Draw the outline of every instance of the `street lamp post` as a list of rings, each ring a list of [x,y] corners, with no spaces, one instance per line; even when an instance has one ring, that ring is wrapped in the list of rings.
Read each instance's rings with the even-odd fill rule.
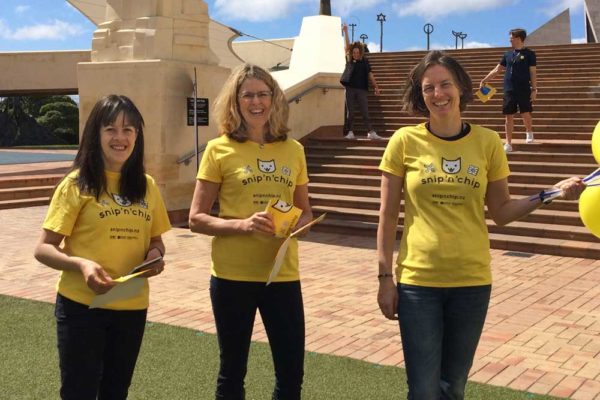
[[[423,29],[427,36],[427,49],[429,52],[430,48],[430,34],[434,31],[434,27],[432,24],[428,23],[424,25]]]
[[[377,21],[380,22],[380,52],[384,51],[383,50],[383,24],[386,20],[386,16],[382,13],[381,13],[377,15]]]
[[[459,48],[458,47],[458,39],[462,34],[462,32],[456,32],[452,30],[452,33],[455,37],[455,49]]]
[[[351,41],[354,42],[354,37],[355,27],[358,25],[355,23],[350,23],[352,24],[347,25],[351,27],[351,37],[352,37]]]
[[[363,34],[360,35],[360,39],[361,39],[363,44],[365,44],[365,40],[368,39],[368,35],[367,35],[363,33]]]
[[[467,33],[463,33],[461,32],[459,36],[459,37],[461,40],[461,49],[464,49],[464,39],[468,36]]]

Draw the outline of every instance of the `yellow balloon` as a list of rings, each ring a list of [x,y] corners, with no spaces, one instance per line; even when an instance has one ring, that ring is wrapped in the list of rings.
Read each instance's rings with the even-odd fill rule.
[[[594,130],[592,138],[592,152],[597,163],[600,164],[600,123],[599,121]]]
[[[579,211],[581,220],[591,233],[600,238],[600,186],[596,187],[589,187],[584,190],[579,199]]]

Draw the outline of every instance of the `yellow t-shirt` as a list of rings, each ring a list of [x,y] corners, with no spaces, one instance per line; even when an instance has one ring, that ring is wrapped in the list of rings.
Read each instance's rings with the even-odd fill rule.
[[[485,285],[491,283],[489,240],[484,211],[487,184],[507,177],[510,173],[507,160],[499,135],[494,131],[475,125],[470,125],[470,132],[458,140],[450,141],[441,139],[430,133],[424,124],[401,128],[392,137],[385,151],[379,169],[404,178],[405,219],[396,271],[398,281],[402,283],[433,287],[452,287]]]
[[[220,184],[219,197],[219,217],[229,219],[246,218],[259,211],[264,211],[270,198],[279,198],[289,204],[293,204],[293,197],[296,186],[308,183],[307,169],[303,146],[292,138],[282,142],[268,143],[261,145],[251,141],[240,143],[223,134],[218,138],[209,141],[202,158],[197,178]],[[275,256],[282,240],[262,234],[230,235],[214,236],[212,243],[212,275],[221,278],[241,281],[266,282],[272,267]],[[299,280],[297,239],[292,239],[280,272],[274,281],[278,282]]]
[[[93,195],[81,193],[76,183],[77,170],[67,176],[56,188],[49,207],[43,228],[65,236],[64,243],[64,250],[67,254],[95,261],[105,269],[112,278],[124,276],[143,261],[148,250],[151,237],[159,236],[171,228],[165,206],[154,180],[146,174],[147,188],[145,200],[134,205],[118,195],[120,174],[106,171],[107,191],[100,196],[98,202]],[[61,275],[56,288],[60,294],[76,302],[89,305],[96,294],[88,287],[79,271],[64,270]],[[133,298],[110,303],[102,308],[117,310],[135,310],[148,308],[149,290],[147,279],[139,278],[146,281],[142,292]]]

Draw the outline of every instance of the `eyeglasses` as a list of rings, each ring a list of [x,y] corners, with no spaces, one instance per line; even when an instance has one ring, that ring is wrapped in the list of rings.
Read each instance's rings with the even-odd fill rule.
[[[246,102],[250,102],[256,97],[261,101],[263,101],[270,100],[273,94],[271,91],[261,91],[254,93],[256,92],[248,92],[244,91],[239,94],[239,98],[244,101]]]

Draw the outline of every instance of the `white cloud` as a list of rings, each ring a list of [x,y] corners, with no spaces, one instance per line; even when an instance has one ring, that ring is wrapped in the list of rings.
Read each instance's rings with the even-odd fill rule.
[[[464,0],[460,1],[454,0],[408,0],[401,3],[397,2],[393,3],[392,7],[397,14],[402,17],[412,15],[419,16],[432,21],[441,17],[453,14],[464,14],[502,7],[506,7],[510,3],[515,3],[519,0]]]
[[[580,38],[572,38],[571,43],[574,44],[578,44],[587,43],[587,39],[584,37]]]
[[[215,6],[217,14],[221,16],[226,16],[231,19],[244,20],[255,22],[272,20],[281,18],[289,14],[295,6],[305,3],[314,4],[314,1],[306,0],[255,0],[250,3],[246,0],[215,0]],[[316,11],[318,11],[318,5],[315,5]]]
[[[366,44],[370,52],[374,53],[380,51],[380,45],[377,43],[369,41]]]
[[[15,8],[15,13],[18,14],[22,14],[29,10],[31,7],[27,5],[20,5]]]
[[[20,40],[43,40],[47,39],[54,40],[64,40],[69,37],[78,35],[83,33],[83,29],[78,25],[73,24],[59,20],[55,20],[50,23],[33,25],[21,27],[13,30],[8,27],[4,21],[0,20],[0,37],[5,39]]]
[[[550,0],[548,4],[541,8],[540,9],[543,13],[551,17],[553,17],[564,11],[565,9],[569,8],[571,14],[580,14],[583,10],[584,0]]]
[[[351,14],[363,9],[367,9],[376,5],[383,2],[382,0],[347,0],[343,1],[332,1],[332,15],[339,15],[343,17],[351,16]]]

